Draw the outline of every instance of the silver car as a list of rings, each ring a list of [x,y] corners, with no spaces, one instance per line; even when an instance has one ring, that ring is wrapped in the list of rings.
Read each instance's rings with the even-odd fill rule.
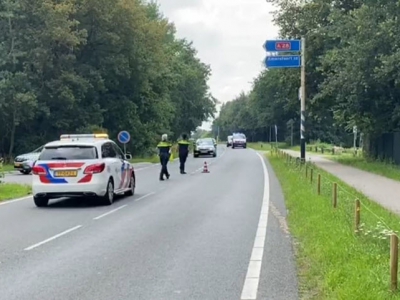
[[[23,174],[30,174],[32,165],[38,158],[43,149],[43,146],[42,146],[29,153],[18,155],[14,160],[14,169],[18,170]]]
[[[205,138],[203,139],[198,139],[195,144],[194,147],[194,152],[193,154],[196,158],[202,155],[211,155],[214,157],[218,156],[217,155],[217,149],[216,144],[212,138]]]

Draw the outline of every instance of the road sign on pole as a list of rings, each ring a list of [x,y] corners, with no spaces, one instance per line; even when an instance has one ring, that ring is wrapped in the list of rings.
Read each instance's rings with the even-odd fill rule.
[[[265,66],[268,68],[299,68],[301,65],[301,59],[299,55],[289,55],[287,56],[267,56],[265,60]]]
[[[306,98],[306,69],[305,71],[306,66],[305,59],[306,59],[305,54],[305,50],[306,42],[304,37],[302,37],[301,42],[301,100],[301,110],[300,114],[301,118],[300,123],[300,152],[301,160],[304,164],[306,161],[306,151],[305,128],[305,120],[306,108],[305,104]]]
[[[299,40],[267,40],[264,44],[264,49],[268,52],[297,52],[301,51],[301,41]]]
[[[118,141],[123,144],[127,144],[130,140],[131,138],[129,132],[125,131],[121,131],[120,133],[119,131],[118,137]]]
[[[306,150],[305,139],[305,114],[306,110],[305,105],[306,95],[305,86],[306,82],[305,63],[305,39],[303,36],[300,40],[268,40],[263,44],[264,49],[268,52],[301,52],[300,55],[289,55],[285,56],[279,55],[270,55],[266,57],[265,62],[265,66],[268,68],[301,68],[301,87],[299,93],[299,99],[301,103],[301,107],[300,138],[300,151],[301,161],[305,163],[305,154]]]

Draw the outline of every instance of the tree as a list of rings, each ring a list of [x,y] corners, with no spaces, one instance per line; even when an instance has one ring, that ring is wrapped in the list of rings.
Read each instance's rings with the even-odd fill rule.
[[[74,133],[104,129],[115,139],[119,130],[129,130],[133,142],[127,148],[135,154],[145,153],[154,146],[162,132],[176,138],[183,132],[192,132],[215,113],[216,101],[211,94],[207,84],[211,68],[200,61],[191,43],[176,37],[174,25],[160,13],[158,5],[139,0],[96,1],[92,0],[70,0],[59,2],[51,0],[7,0],[0,3],[0,142],[0,153],[12,154],[30,151],[46,142],[56,139],[63,133]]]
[[[397,71],[400,59],[399,50],[399,28],[398,19],[399,7],[396,1],[339,1],[315,0],[304,2],[292,0],[270,0],[278,7],[274,20],[280,29],[280,37],[294,39],[306,38],[306,78],[307,106],[306,127],[307,139],[335,143],[349,143],[352,127],[356,125],[366,135],[372,137],[398,130],[400,114],[399,103],[399,76]],[[258,133],[257,137],[265,139],[265,133],[270,125],[277,124],[281,129],[282,139],[288,139],[286,124],[289,120],[294,120],[295,127],[299,126],[299,104],[296,100],[299,86],[299,70],[281,70],[264,71],[257,77],[249,94],[248,104],[225,104],[215,123],[222,123],[225,115],[231,111],[230,107],[241,106],[241,111],[251,111],[251,118],[246,117],[247,133],[253,131]],[[223,123],[225,127],[229,128],[237,123],[233,121]]]

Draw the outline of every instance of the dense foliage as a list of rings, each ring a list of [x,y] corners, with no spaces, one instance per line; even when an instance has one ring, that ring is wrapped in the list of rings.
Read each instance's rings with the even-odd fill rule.
[[[216,101],[210,93],[207,84],[211,69],[198,59],[190,42],[176,38],[174,25],[161,15],[157,5],[153,3],[148,4],[141,0],[68,0],[64,1],[48,0],[5,0],[0,3],[0,153],[9,155],[35,149],[44,143],[58,138],[61,133],[83,133],[106,130],[115,139],[119,130],[128,130],[133,138],[129,148],[136,153],[143,152],[154,144],[163,132],[175,138],[183,132],[193,131],[214,113]]]
[[[279,26],[281,38],[300,39],[303,35],[306,39],[306,48],[307,136],[308,140],[320,139],[325,142],[341,143],[351,141],[352,127],[356,125],[360,131],[371,137],[398,130],[400,123],[400,44],[399,3],[393,0],[361,1],[349,1],[311,0],[306,2],[293,0],[269,0],[280,8],[275,14],[275,23]],[[296,69],[264,70],[254,82],[252,90],[247,94],[242,94],[233,101],[224,105],[219,116],[214,123],[214,130],[219,127],[225,136],[232,130],[245,132],[249,136],[257,140],[268,139],[270,126],[277,125],[281,134],[280,140],[287,139],[290,133],[289,127],[293,121],[295,129],[295,140],[299,140],[299,116],[300,104],[298,98],[298,89],[300,85],[300,70]]]

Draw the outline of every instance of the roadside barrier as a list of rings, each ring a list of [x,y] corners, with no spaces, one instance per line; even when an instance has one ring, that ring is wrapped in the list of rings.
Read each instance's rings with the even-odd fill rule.
[[[321,170],[314,164],[310,162],[301,163],[299,157],[295,157],[277,148],[273,148],[271,154],[284,160],[290,171],[298,173],[301,179],[312,185],[315,192],[322,197],[331,199],[332,212],[339,210],[345,213],[346,217],[344,221],[348,223],[351,230],[356,237],[365,241],[367,246],[373,251],[373,245],[377,249],[382,250],[389,254],[390,270],[390,289],[397,292],[398,286],[398,264],[399,236],[400,228],[394,231],[393,226],[389,226],[386,221],[375,213],[368,202],[366,197],[356,196],[349,190],[345,184],[340,184],[333,180],[334,176],[327,175],[327,172]]]

